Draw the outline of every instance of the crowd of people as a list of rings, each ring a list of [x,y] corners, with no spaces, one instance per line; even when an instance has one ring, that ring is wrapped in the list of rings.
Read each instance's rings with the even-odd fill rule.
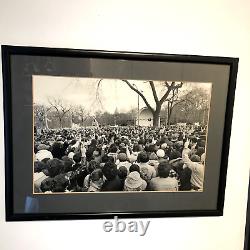
[[[176,125],[168,128],[138,127],[130,126],[122,127],[95,127],[72,129],[56,129],[35,131],[34,138],[34,193],[79,192],[103,192],[126,191],[168,191],[172,192],[181,191],[203,191],[204,172],[205,162],[206,130],[204,127],[191,125],[179,127]]]

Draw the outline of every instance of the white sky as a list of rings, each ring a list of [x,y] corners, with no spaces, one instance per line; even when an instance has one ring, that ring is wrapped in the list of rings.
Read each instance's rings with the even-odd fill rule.
[[[126,83],[117,79],[102,79],[99,90],[101,103],[96,99],[96,90],[97,84],[100,79],[92,78],[57,77],[55,76],[33,76],[33,103],[48,105],[48,98],[52,97],[55,98],[60,98],[71,104],[84,106],[86,110],[94,113],[96,110],[105,111],[112,113],[114,113],[116,109],[120,112],[125,112],[133,108],[137,108],[138,96],[134,91],[132,91]],[[135,84],[141,90],[148,100],[150,104],[154,107],[154,101],[149,83],[141,80],[129,80],[130,83]],[[184,83],[181,91],[186,91],[195,88],[202,88],[211,93],[211,83]],[[162,82],[158,81],[154,81],[159,99],[163,95],[164,91]],[[145,107],[144,101],[140,98],[140,108]]]

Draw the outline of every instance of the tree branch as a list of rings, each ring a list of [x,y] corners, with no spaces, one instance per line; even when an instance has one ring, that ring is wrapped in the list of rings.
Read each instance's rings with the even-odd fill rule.
[[[151,111],[151,112],[155,112],[155,111],[148,102],[145,96],[137,89],[127,80],[121,80],[124,82],[134,91],[141,97],[146,105]]]
[[[172,84],[170,87],[169,86],[166,92],[162,97],[159,102],[161,104],[166,100],[171,90],[171,88]]]
[[[149,83],[151,87],[154,99],[157,105],[158,101],[159,102],[155,87],[153,81],[149,81]]]

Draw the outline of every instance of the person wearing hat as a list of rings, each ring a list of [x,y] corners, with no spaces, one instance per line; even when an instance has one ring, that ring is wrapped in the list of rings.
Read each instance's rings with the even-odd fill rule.
[[[129,172],[129,168],[131,165],[131,164],[128,160],[128,158],[126,154],[127,153],[119,153],[117,157],[118,159],[117,164],[116,162],[117,166],[117,170],[118,169],[123,166],[126,167],[128,172]]]
[[[164,161],[160,163],[158,167],[158,177],[152,178],[149,184],[149,190],[156,191],[178,191],[178,182],[176,178],[173,178],[169,176],[171,169],[171,167],[167,161]]]
[[[124,185],[124,191],[142,191],[146,189],[147,185],[146,181],[141,178],[139,173],[136,171],[134,171],[130,173],[125,180]]]
[[[139,165],[142,177],[146,182],[148,182],[154,177],[156,177],[156,171],[154,167],[148,164],[149,160],[149,159],[148,155],[144,152],[141,152],[138,156],[139,162],[140,160]]]
[[[156,153],[156,154],[158,158],[158,162],[160,163],[160,162],[168,160],[168,158],[165,154],[165,151],[162,149],[158,149]]]
[[[184,148],[182,154],[182,156],[184,164],[183,168],[187,167],[192,170],[190,182],[191,182],[192,189],[197,191],[201,191],[203,190],[204,172],[205,169],[203,163],[202,165],[201,160],[199,156],[195,154],[191,155],[190,159],[189,156],[190,150],[188,147],[190,142],[188,139],[184,144]],[[193,147],[197,146],[195,145],[191,146]]]
[[[52,153],[48,150],[49,148],[50,147],[44,144],[40,144],[37,148],[38,151],[37,152],[35,156],[36,160],[41,161],[44,159],[51,159],[53,158]]]

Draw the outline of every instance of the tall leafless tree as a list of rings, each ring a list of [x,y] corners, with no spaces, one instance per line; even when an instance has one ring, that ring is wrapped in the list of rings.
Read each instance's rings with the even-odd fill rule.
[[[141,91],[135,87],[132,83],[127,80],[121,80],[124,82],[143,99],[144,102],[148,109],[152,112],[153,116],[153,126],[155,127],[159,127],[160,125],[160,114],[162,106],[164,102],[168,97],[171,92],[171,91],[175,91],[179,89],[183,86],[183,83],[170,82],[164,81],[163,84],[165,88],[165,91],[162,97],[160,98],[158,97],[154,81],[148,81],[150,85],[151,90],[154,98],[155,104],[155,108],[153,108],[147,99]]]
[[[61,129],[63,126],[63,120],[66,115],[72,108],[72,106],[67,103],[67,102],[60,98],[48,98],[48,102],[53,109],[54,107],[54,109],[56,113],[56,117],[58,118],[60,127]]]

